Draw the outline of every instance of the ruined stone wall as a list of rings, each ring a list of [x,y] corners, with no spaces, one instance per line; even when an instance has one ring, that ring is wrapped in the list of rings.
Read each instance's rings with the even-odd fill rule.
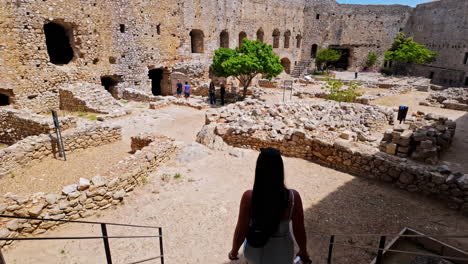
[[[47,157],[58,157],[58,147],[55,135],[42,134],[42,135],[28,137],[6,148],[0,150],[0,178],[15,169],[21,168],[28,165],[34,161],[39,161]],[[100,146],[121,140],[121,128],[117,126],[111,126],[90,125],[81,128],[71,129],[62,133],[64,148],[66,153],[81,149]]]
[[[305,15],[306,19],[304,29],[306,33],[302,57],[305,58],[310,58],[311,54],[312,45],[316,44],[320,47],[328,47],[331,45],[335,45],[350,49],[350,61],[349,70],[361,69],[364,67],[367,56],[369,52],[375,52],[379,57],[379,61],[377,65],[383,64],[383,54],[391,45],[396,35],[404,27],[412,9],[408,6],[394,5],[389,6],[381,5],[346,5],[344,4],[338,5],[330,3],[322,5],[313,5],[306,8]]]
[[[24,217],[32,217],[52,219],[74,220],[93,215],[99,211],[121,204],[125,198],[137,186],[145,183],[148,176],[162,164],[172,157],[176,147],[171,139],[160,137],[157,141],[138,151],[133,155],[117,163],[101,176],[94,176],[89,180],[81,177],[79,183],[64,187],[61,193],[54,194],[38,193],[25,197],[9,193],[0,199],[0,214]],[[25,221],[16,219],[11,220],[3,219],[0,223],[0,237],[4,238],[21,237],[40,234],[62,223],[36,220]],[[0,241],[0,247],[11,244],[11,241]]]
[[[4,22],[0,26],[1,42],[0,53],[2,81],[0,89],[7,89],[13,93],[17,105],[37,111],[42,111],[48,108],[58,108],[58,89],[65,84],[79,81],[100,84],[102,76],[118,76],[121,80],[123,88],[132,88],[151,93],[151,81],[148,77],[148,70],[153,69],[162,69],[164,73],[162,85],[165,92],[173,81],[168,74],[173,70],[192,76],[207,76],[208,69],[214,50],[220,46],[220,34],[224,29],[229,35],[229,47],[233,48],[238,45],[240,32],[245,32],[247,37],[255,39],[258,28],[264,29],[264,42],[272,43],[272,32],[277,27],[281,33],[281,45],[276,51],[282,58],[287,57],[292,63],[298,60],[301,50],[296,48],[295,37],[302,34],[303,16],[303,0],[282,1],[278,0],[264,1],[254,0],[216,1],[184,0],[159,2],[142,0],[124,1],[96,1],[86,2],[75,0],[66,1],[50,0],[48,1],[7,1],[0,9],[0,16]],[[50,63],[43,26],[51,21],[63,26],[71,37],[70,41],[74,54],[73,59],[68,64],[58,65]],[[190,34],[192,29],[202,30],[203,39],[203,53],[192,53]],[[283,32],[291,31],[290,48],[283,48]]]
[[[52,116],[45,116],[33,114],[25,111],[8,108],[0,109],[0,143],[11,145],[27,137],[37,135],[54,133],[55,128]],[[63,132],[64,131],[70,128],[76,127],[76,119],[71,117],[58,118]]]
[[[408,35],[413,36],[416,42],[426,45],[427,48],[438,53],[436,62],[429,65],[417,66],[412,73],[418,75],[426,77],[432,77],[434,83],[449,86],[464,86],[468,87],[468,63],[465,56],[468,52],[468,18],[466,14],[468,13],[468,2],[457,0],[441,0],[418,5],[414,10],[410,19],[409,19],[404,31]]]

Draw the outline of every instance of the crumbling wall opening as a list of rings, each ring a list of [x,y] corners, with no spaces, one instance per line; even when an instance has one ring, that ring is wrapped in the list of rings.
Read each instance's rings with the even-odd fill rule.
[[[284,70],[287,74],[290,74],[291,64],[290,60],[288,58],[285,58],[281,59],[281,65],[283,66]]]
[[[311,48],[311,58],[316,58],[317,54],[318,46],[317,44],[313,44]]]
[[[291,33],[288,29],[284,34],[284,48],[289,48],[290,46],[290,39]]]
[[[296,48],[300,48],[301,47],[302,37],[300,34],[296,36]]]
[[[466,78],[465,76],[464,86],[467,86],[468,88],[468,75]]]
[[[256,36],[257,34],[257,40],[263,43],[264,41],[264,32],[262,28],[261,28],[257,31]]]
[[[242,47],[243,42],[244,38],[247,38],[247,36],[246,32],[243,31],[239,33],[239,45],[237,46]]]
[[[463,64],[466,64],[464,65],[468,64],[468,51],[466,54],[465,52],[464,61],[463,59]]]
[[[320,14],[316,14],[316,19],[319,20],[320,18]]]
[[[161,83],[163,79],[163,75],[164,71],[163,69],[150,69],[148,75],[151,80],[151,84],[152,92],[153,95],[162,95],[162,87]]]
[[[429,74],[429,79],[431,79],[431,81],[434,77],[435,74],[432,70]]]
[[[121,33],[125,33],[126,29],[126,28],[125,24],[120,24],[120,31]]]
[[[10,105],[11,101],[10,103],[10,96],[6,95],[7,94],[0,93],[0,106],[3,106]]]
[[[220,47],[225,48],[229,48],[229,33],[225,30],[223,30],[220,35]]]
[[[118,75],[106,75],[101,77],[101,85],[104,86],[105,90],[112,94],[115,98],[117,93],[116,88],[117,84],[118,84],[123,81],[122,77]]]
[[[191,49],[192,53],[203,53],[204,51],[204,35],[203,31],[197,29],[193,29],[190,33],[191,41]]]
[[[273,48],[279,48],[280,36],[280,31],[278,29],[274,29],[272,36],[273,38]]]
[[[49,57],[51,63],[58,65],[62,65],[67,64],[72,61],[74,57],[73,42],[74,44],[73,33],[73,25],[66,23],[56,22],[50,22],[44,25],[43,28],[46,40],[46,44]]]

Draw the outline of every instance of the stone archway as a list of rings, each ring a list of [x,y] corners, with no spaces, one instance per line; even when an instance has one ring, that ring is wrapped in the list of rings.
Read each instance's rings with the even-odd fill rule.
[[[191,42],[191,52],[194,53],[203,53],[204,51],[204,34],[202,30],[194,29],[190,32]]]
[[[281,65],[283,66],[284,70],[287,74],[290,74],[291,72],[291,63],[289,59],[287,58],[282,58],[281,61]]]
[[[229,33],[225,30],[223,30],[220,34],[220,47],[225,48],[229,48]]]

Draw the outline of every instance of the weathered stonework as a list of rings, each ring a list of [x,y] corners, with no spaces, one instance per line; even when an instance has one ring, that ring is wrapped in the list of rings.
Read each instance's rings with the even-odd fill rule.
[[[344,171],[358,176],[392,183],[400,188],[430,196],[448,203],[449,208],[460,209],[468,214],[468,175],[453,172],[445,166],[436,167],[422,164],[406,159],[380,152],[376,147],[353,141],[351,137],[347,139],[321,137],[312,135],[301,129],[293,129],[289,132],[285,131],[284,136],[278,137],[263,125],[236,125],[242,118],[235,114],[217,113],[213,110],[208,112],[206,116],[206,124],[197,138],[198,142],[211,146],[223,144],[215,143],[220,139],[231,146],[258,150],[267,147],[273,147],[278,149],[286,156],[295,157],[313,161],[326,166]],[[235,126],[229,126],[232,121]]]
[[[176,79],[189,80],[195,87],[205,84],[214,50],[221,46],[233,48],[239,45],[239,38],[259,39],[275,46],[274,50],[288,67],[313,65],[312,47],[334,47],[349,50],[348,66],[351,70],[362,67],[368,52],[373,51],[381,57],[384,51],[389,48],[397,32],[402,28],[412,34],[419,23],[436,29],[437,19],[444,17],[457,17],[443,13],[453,9],[463,13],[467,6],[455,0],[447,0],[418,6],[415,10],[407,6],[349,5],[339,5],[333,0],[275,0],[263,1],[255,0],[213,1],[186,0],[151,2],[138,0],[126,1],[104,1],[94,2],[49,0],[45,1],[7,1],[0,9],[0,16],[3,22],[0,26],[0,83],[0,93],[9,97],[9,102],[36,112],[60,108],[59,90],[70,83],[90,83],[104,86],[113,96],[118,96],[124,88],[132,88],[153,95],[169,95],[174,93]],[[65,44],[69,54],[56,54],[49,52],[49,45]],[[444,30],[444,40],[468,35],[460,31]],[[442,13],[434,17],[428,13],[432,7],[447,6]],[[463,24],[462,15],[446,24],[455,28]],[[437,66],[448,67],[452,60],[450,55],[438,62]],[[426,44],[430,39],[420,34],[429,30],[422,30],[417,34],[416,39]],[[460,52],[466,45],[466,39],[461,39],[455,44]],[[468,65],[457,68],[459,80]],[[413,25],[406,22],[417,20]]]
[[[170,159],[177,148],[171,139],[159,136],[157,141],[148,145],[131,156],[119,162],[102,175],[95,176],[90,180],[83,178],[76,184],[65,186],[60,194],[37,193],[27,197],[23,197],[9,193],[0,198],[0,214],[27,217],[45,218],[59,220],[74,220],[92,215],[102,210],[118,205],[138,186],[147,182],[147,177],[163,163]],[[41,234],[61,223],[53,222],[35,220],[25,220],[17,219],[13,220],[4,219],[0,221],[0,237],[22,237]],[[12,241],[0,241],[0,247],[11,244]]]
[[[56,138],[54,134],[42,134],[40,135],[27,137],[8,147],[0,150],[0,178],[14,170],[20,168],[27,166],[32,162],[41,160],[47,157],[57,157],[59,153]],[[121,128],[117,126],[104,126],[93,124],[88,126],[67,130],[62,133],[65,152],[72,152],[76,150],[100,146],[121,140]]]
[[[46,116],[34,114],[26,111],[8,108],[0,108],[0,143],[11,145],[27,137],[48,133],[54,133],[54,125],[52,116]],[[76,119],[72,117],[61,117],[59,120],[62,131],[76,127]]]

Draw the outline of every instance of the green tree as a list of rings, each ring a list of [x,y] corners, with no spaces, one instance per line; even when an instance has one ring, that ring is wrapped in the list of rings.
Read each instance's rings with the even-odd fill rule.
[[[332,63],[336,62],[341,58],[342,54],[342,52],[337,50],[331,49],[320,49],[318,52],[315,63],[316,63],[318,69],[321,70],[327,70],[330,66]]]
[[[273,52],[272,46],[263,43],[259,41],[252,41],[244,37],[242,46],[234,49],[220,48],[215,51],[215,55],[213,59],[213,63],[211,67],[218,77],[228,77],[232,76],[238,79],[243,87],[243,98],[246,98],[247,89],[253,79],[259,74],[264,74],[268,80],[278,75],[284,70],[280,62],[280,58]]]
[[[406,37],[404,33],[400,32],[394,41],[390,50],[386,51],[384,61],[394,61],[403,63],[408,66],[414,63],[419,64],[424,64],[434,62],[436,58],[437,53],[425,48],[425,46],[413,41],[413,37]]]
[[[342,80],[338,79],[336,79],[328,78],[325,87],[322,87],[322,89],[327,90],[329,93],[326,98],[330,100],[332,100],[340,102],[352,102],[354,101],[356,97],[360,96],[362,95],[356,91],[361,87],[361,83],[356,82],[352,81],[350,83],[346,88],[343,88],[343,84]]]
[[[376,63],[378,59],[378,58],[377,54],[373,52],[369,52],[366,60],[366,64],[365,65],[367,69],[368,67],[368,69],[373,67]]]

